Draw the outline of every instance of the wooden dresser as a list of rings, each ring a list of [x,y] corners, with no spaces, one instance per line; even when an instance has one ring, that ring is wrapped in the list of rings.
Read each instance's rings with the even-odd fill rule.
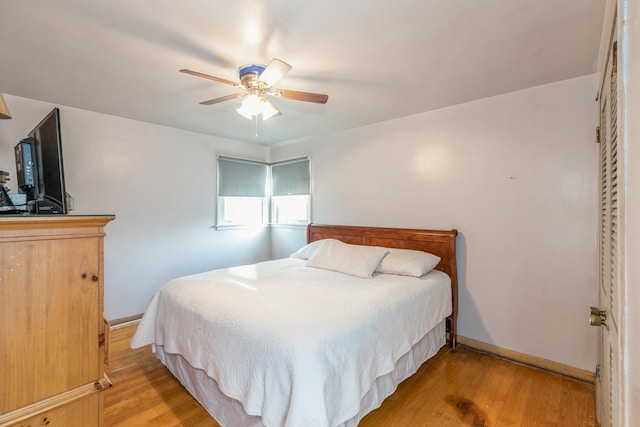
[[[59,216],[0,216],[0,426],[79,426],[83,427],[102,426],[103,398],[101,391],[111,385],[104,372],[108,328],[103,318],[103,250],[104,228],[115,216],[84,216],[63,215]]]

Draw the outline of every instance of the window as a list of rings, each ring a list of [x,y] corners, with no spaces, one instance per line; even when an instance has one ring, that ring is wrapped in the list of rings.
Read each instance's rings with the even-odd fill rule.
[[[220,197],[219,204],[219,218],[218,225],[260,225],[266,223],[264,214],[266,211],[266,199],[261,197],[240,197],[233,196],[229,197]]]
[[[310,195],[288,195],[286,196],[274,196],[272,199],[272,222],[276,224],[308,224],[310,217]]]
[[[267,181],[269,168],[267,164],[242,160],[218,157],[218,213],[217,226],[247,225],[261,225],[267,223]]]
[[[271,220],[273,224],[308,224],[310,221],[310,180],[309,159],[298,159],[271,165]]]
[[[265,163],[222,157],[218,157],[218,207],[217,226],[231,226],[264,225],[269,223],[269,210],[272,224],[308,224],[310,220],[310,175],[308,159],[297,159],[270,165]]]

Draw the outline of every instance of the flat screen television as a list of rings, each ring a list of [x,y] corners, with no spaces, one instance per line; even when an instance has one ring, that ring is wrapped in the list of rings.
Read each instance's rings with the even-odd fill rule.
[[[17,174],[19,190],[27,195],[28,212],[35,214],[67,214],[67,209],[60,126],[60,114],[59,109],[55,108],[28,134],[28,138],[21,141],[15,148]]]

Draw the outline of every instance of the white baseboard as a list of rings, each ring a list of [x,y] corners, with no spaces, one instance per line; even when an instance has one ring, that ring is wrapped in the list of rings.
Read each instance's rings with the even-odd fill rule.
[[[462,336],[458,336],[458,344],[473,349],[507,359],[516,362],[575,379],[593,384],[595,383],[595,372],[584,370],[568,365],[504,348],[492,344],[486,343]]]

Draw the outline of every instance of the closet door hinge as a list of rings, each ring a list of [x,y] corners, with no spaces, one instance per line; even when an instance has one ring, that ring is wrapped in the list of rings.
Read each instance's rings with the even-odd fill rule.
[[[596,142],[597,144],[601,143],[600,130],[600,126],[599,126],[597,127],[596,128]]]

